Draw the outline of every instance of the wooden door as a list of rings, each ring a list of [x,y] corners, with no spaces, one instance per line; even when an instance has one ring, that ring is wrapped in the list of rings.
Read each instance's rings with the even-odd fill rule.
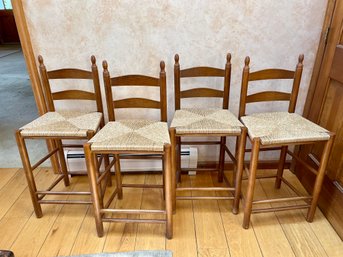
[[[19,37],[15,22],[14,15],[12,10],[0,10],[0,44],[11,43],[19,43]]]
[[[320,208],[341,237],[343,239],[343,136],[343,0],[332,1],[328,8],[332,8],[331,17],[327,16],[328,26],[324,28],[323,32],[325,36],[320,44],[324,47],[319,50],[317,58],[317,65],[314,69],[315,74],[312,77],[310,89],[305,108],[304,116],[331,131],[336,133],[336,137],[330,158],[319,204]],[[300,148],[300,157],[312,165],[318,167],[318,162],[322,153],[323,145],[318,144],[311,146],[305,146]],[[302,167],[296,166],[295,171],[302,183],[308,190],[312,190],[314,176],[305,171]]]

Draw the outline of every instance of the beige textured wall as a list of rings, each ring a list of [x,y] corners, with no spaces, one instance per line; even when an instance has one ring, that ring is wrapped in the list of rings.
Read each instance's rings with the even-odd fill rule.
[[[232,52],[232,85],[230,99],[230,109],[237,115],[238,108],[241,74],[245,55],[251,56],[251,70],[270,67],[295,68],[299,53],[305,53],[305,66],[297,108],[297,113],[302,113],[319,40],[327,2],[323,0],[265,0],[261,1],[251,0],[160,0],[148,1],[126,0],[23,0],[35,54],[42,54],[49,69],[69,66],[84,68],[89,68],[89,57],[92,53],[97,57],[101,72],[101,61],[107,59],[111,76],[132,73],[143,73],[158,76],[159,61],[163,59],[166,63],[168,94],[168,111],[170,121],[174,110],[173,93],[173,55],[179,53],[182,67],[194,65],[206,65],[224,67],[226,52]],[[117,96],[119,98],[142,93],[141,89],[131,93],[123,89]],[[195,103],[202,106],[207,105],[216,106],[217,102],[205,102],[200,99]],[[261,109],[280,109],[282,104],[266,105]],[[159,96],[152,91],[145,91],[144,95],[149,95],[154,98]],[[132,113],[121,113],[121,117],[132,117]],[[272,87],[276,84],[266,83],[264,87]],[[156,114],[138,113],[151,117]],[[283,82],[281,87],[289,88]],[[214,80],[209,82],[216,83],[221,81]]]

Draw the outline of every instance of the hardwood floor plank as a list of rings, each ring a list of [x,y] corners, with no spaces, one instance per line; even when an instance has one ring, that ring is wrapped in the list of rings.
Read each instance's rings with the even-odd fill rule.
[[[291,211],[277,212],[276,211],[276,215],[280,223],[287,238],[291,245],[296,256],[327,256],[326,253],[310,227],[309,223],[305,219],[300,210],[289,210]],[[280,189],[274,189],[274,179],[265,179],[261,181],[262,187],[268,198],[276,198],[287,197],[291,196],[287,190],[286,185],[282,185]],[[275,207],[286,206],[290,203],[273,203],[272,206]]]
[[[132,223],[110,223],[104,247],[102,252],[115,252],[132,251],[135,249],[137,229],[138,224]],[[115,201],[115,207],[125,209],[140,209],[141,206],[143,189],[141,188],[123,188],[123,199]],[[145,175],[124,175],[122,178],[124,183],[130,184],[128,183],[144,184],[145,180]],[[126,218],[129,216],[133,218],[139,218],[139,215],[131,215],[121,214],[115,216],[118,217]]]
[[[163,224],[156,224],[142,223],[138,224],[136,241],[135,250],[165,250],[166,244],[166,240],[165,236],[166,230],[166,226]],[[143,191],[142,202],[141,209],[164,209],[164,203],[162,189],[145,188]],[[146,175],[145,184],[162,184],[162,175],[157,175]],[[148,214],[140,215],[140,218],[164,218],[164,215]]]
[[[222,248],[200,248],[198,253],[198,257],[229,257],[230,255],[228,249]]]
[[[25,177],[23,169],[19,169],[6,185],[0,190],[0,219],[2,219],[7,212],[11,207],[17,199],[20,196],[27,186],[26,178]],[[37,169],[34,174],[36,175],[39,171]]]
[[[197,251],[196,238],[193,209],[192,200],[178,200],[176,203],[176,214],[174,214],[173,219],[174,224],[173,228],[174,232],[172,240],[166,240],[166,249],[173,251],[173,257],[192,257],[197,256]],[[182,176],[182,186],[190,186],[190,179],[188,175]],[[191,192],[181,191],[176,193],[179,196],[187,196],[191,195]]]
[[[0,221],[0,226],[3,236],[0,237],[0,249],[9,249],[19,234],[22,230],[26,223],[33,214],[33,208],[28,188],[26,188],[18,198],[6,214]],[[37,176],[35,177],[37,185],[41,188],[45,188],[49,186],[53,181],[53,176],[45,169],[41,169],[37,174]]]
[[[288,256],[295,256],[291,246],[282,228],[282,227],[274,213],[263,213],[259,214],[251,214],[251,225],[249,229],[253,229],[263,256],[270,256],[272,257],[279,256],[283,257]],[[266,199],[266,196],[263,190],[259,180],[257,180],[255,188],[254,199]],[[246,179],[242,184],[242,191],[245,195],[247,184]],[[271,204],[259,204],[259,207],[269,207]]]
[[[50,230],[39,252],[38,257],[59,256],[59,255],[66,256],[70,255],[70,253],[80,229],[82,223],[85,217],[87,211],[90,205],[69,205],[65,204],[62,208],[58,215],[58,216]],[[79,177],[77,183],[74,188],[75,191],[89,191],[89,186],[88,179],[85,175],[81,177]],[[82,200],[88,200],[91,198],[88,196],[69,196],[69,199]]]
[[[262,255],[259,245],[252,228],[247,230],[242,228],[243,218],[243,209],[241,204],[239,214],[235,215],[232,212],[232,208],[233,200],[226,200],[224,201],[218,201],[219,206],[227,240],[229,247],[231,256],[237,256],[235,257],[246,256],[253,256],[257,257]],[[223,183],[217,183],[217,174],[212,174],[212,181],[215,186],[223,186]],[[220,192],[215,193],[219,196],[228,196],[230,193],[220,191]]]
[[[226,240],[224,227],[223,225],[217,200],[193,200],[193,205],[195,224],[198,250],[199,252],[203,249],[228,249],[228,245]],[[193,177],[191,179],[192,186],[198,187],[207,186],[213,186],[212,181],[211,174],[208,172],[200,173]],[[195,196],[204,195],[204,193],[195,191],[193,194]],[[206,195],[216,196],[214,192],[205,192]]]
[[[7,168],[0,168],[0,191],[3,187],[3,186],[7,184],[10,180],[16,173],[19,169],[20,168],[15,168],[11,169]]]
[[[16,256],[29,256],[36,257],[45,241],[47,236],[52,228],[63,206],[64,205],[58,204],[49,204],[47,205],[42,205],[43,213],[43,217],[38,219],[33,215],[32,215],[15,241],[10,249],[15,253]],[[77,183],[78,178],[74,177],[71,181],[71,185],[67,188],[65,188],[63,182],[58,184],[56,187],[56,190],[62,189],[65,190],[72,190]],[[66,199],[68,196],[52,196],[47,199]],[[52,174],[52,172],[49,173]]]
[[[343,245],[342,241],[333,228],[329,222],[325,217],[319,208],[317,208],[313,222],[307,224],[310,226],[327,255],[331,257],[338,257],[342,255],[343,251]],[[288,180],[302,193],[306,196],[308,194],[304,188],[294,174],[289,171],[286,171],[284,176]],[[307,210],[302,210],[303,219],[305,220],[307,212]],[[290,195],[294,195],[294,192],[288,189]]]

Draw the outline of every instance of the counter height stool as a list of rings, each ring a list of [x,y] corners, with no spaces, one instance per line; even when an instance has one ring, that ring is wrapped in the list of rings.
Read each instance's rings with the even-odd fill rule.
[[[82,147],[82,144],[75,144],[63,145],[61,140],[87,140],[91,139],[98,129],[104,125],[103,112],[99,82],[98,70],[96,64],[96,60],[94,56],[91,57],[91,71],[76,69],[62,69],[47,71],[41,56],[38,56],[39,68],[44,91],[47,102],[48,112],[16,131],[16,138],[33,204],[35,213],[38,218],[42,216],[41,204],[63,204],[67,203],[72,204],[91,204],[91,199],[83,201],[77,200],[55,200],[43,199],[49,195],[90,195],[90,192],[79,192],[53,191],[53,189],[60,181],[64,181],[65,187],[70,184],[63,148],[66,147]],[[58,154],[59,166],[60,173],[58,177],[47,189],[38,191],[35,181],[33,171],[53,154]],[[49,139],[54,141],[57,147],[54,149],[34,165],[31,165],[26,145],[26,139]],[[71,111],[56,111],[54,101],[61,100],[90,100],[96,102],[97,112]],[[50,80],[89,80],[93,82],[94,92],[79,90],[61,90],[54,92],[51,91]]]
[[[234,199],[232,212],[237,215],[239,205],[241,185],[241,179],[243,168],[243,164],[246,129],[238,119],[228,110],[231,69],[231,55],[228,53],[225,69],[221,69],[212,67],[194,67],[180,70],[179,57],[176,53],[175,58],[174,72],[175,94],[175,114],[171,124],[170,132],[172,145],[173,173],[173,209],[175,209],[176,203],[176,199],[180,200],[193,199]],[[190,168],[182,169],[180,156],[181,150],[181,145],[217,145],[220,147],[219,164],[217,168]],[[218,182],[224,181],[226,185],[221,187],[182,187],[180,181],[182,171],[190,171],[188,170],[201,171],[218,171]],[[181,80],[197,77],[216,77],[223,78],[224,85],[222,90],[210,88],[194,88],[186,90],[181,90]],[[202,97],[209,98],[214,97],[223,99],[222,108],[181,108],[181,99],[186,98],[195,98]],[[231,196],[176,196],[176,191],[226,191],[231,193]],[[236,169],[235,180],[234,185],[231,185],[224,174],[225,153],[227,153],[235,165]],[[231,153],[226,145],[226,137],[229,136],[239,138],[237,150],[235,155]],[[181,141],[181,137],[220,137],[220,141]]]
[[[86,155],[86,159],[91,185],[96,225],[98,236],[103,236],[103,222],[135,222],[162,223],[166,224],[166,238],[172,238],[172,216],[171,183],[171,159],[170,154],[171,150],[169,134],[167,122],[166,93],[166,82],[165,65],[163,61],[160,64],[160,74],[159,78],[152,77],[141,75],[128,75],[117,77],[110,77],[107,62],[104,60],[103,65],[104,70],[103,73],[106,92],[109,121],[102,130],[98,133],[84,146]],[[163,166],[164,185],[154,185],[122,184],[121,177],[120,159],[130,156],[133,158],[156,158],[162,160]],[[120,199],[123,197],[123,187],[155,187],[164,189],[165,203],[165,208],[162,210],[122,209],[110,208],[110,204],[116,196]],[[102,178],[98,172],[98,167],[96,164],[96,156],[99,154],[112,154],[114,157],[110,164],[106,168],[107,171],[115,164],[115,174],[118,187],[109,194],[109,199],[105,201],[104,196],[101,192],[101,182]],[[160,91],[160,100],[158,101],[142,98],[127,98],[113,101],[112,89],[120,87],[128,87],[129,90],[136,86],[154,87]],[[151,108],[160,110],[160,121],[150,120],[115,120],[115,109],[119,108]],[[111,214],[164,214],[166,219],[141,219],[119,218],[112,217]]]
[[[250,58],[246,57],[243,73],[239,115],[241,120],[248,130],[248,137],[252,144],[251,155],[250,166],[248,170],[248,185],[246,197],[244,201],[244,214],[243,227],[248,229],[250,220],[251,213],[258,213],[308,208],[307,217],[307,222],[312,222],[316,208],[330,152],[334,138],[334,134],[295,113],[294,114],[299,88],[303,66],[303,55],[300,55],[295,71],[279,69],[269,69],[252,72],[249,71],[249,66]],[[261,200],[253,200],[255,184],[257,167],[259,152],[266,150],[281,150],[277,172],[275,176],[267,176],[259,178],[266,178],[275,177],[275,188],[280,188],[281,182],[283,182],[291,188],[298,196],[292,197]],[[316,175],[315,183],[312,195],[308,196],[303,196],[282,176],[287,153],[291,156],[298,162]],[[295,145],[312,144],[318,142],[324,142],[325,144],[318,171],[302,160],[297,157],[294,153],[288,150],[288,145]],[[248,95],[248,85],[250,81],[270,80],[273,79],[287,79],[293,82],[292,91],[289,93],[278,91],[260,91]],[[289,101],[288,112],[278,112],[256,113],[246,116],[246,105],[251,103],[263,101]],[[264,208],[252,208],[258,204],[269,203],[291,202],[303,200],[303,204],[288,204],[288,206]],[[254,85],[255,88],[259,85]]]

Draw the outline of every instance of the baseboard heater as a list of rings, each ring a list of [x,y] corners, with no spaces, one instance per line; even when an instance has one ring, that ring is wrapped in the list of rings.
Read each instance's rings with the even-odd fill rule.
[[[122,171],[126,172],[158,171],[161,170],[162,164],[161,160],[141,159],[121,159],[120,162]],[[86,172],[86,166],[85,159],[83,151],[77,150],[69,150],[65,149],[65,157],[67,164],[68,170],[71,174],[75,173]],[[198,149],[195,147],[181,147],[181,167],[186,169],[189,168],[196,168],[198,160]],[[193,171],[189,171],[190,176],[196,173]]]

